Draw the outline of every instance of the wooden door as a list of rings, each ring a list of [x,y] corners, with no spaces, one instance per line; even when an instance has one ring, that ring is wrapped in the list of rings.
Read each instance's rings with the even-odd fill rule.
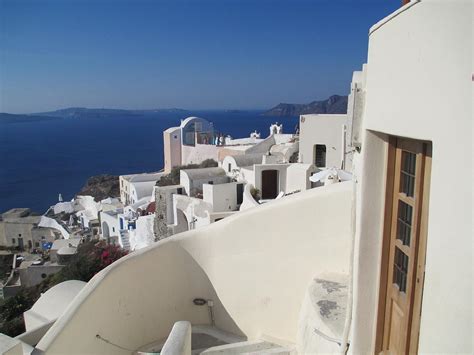
[[[386,239],[385,243],[388,247],[382,266],[386,273],[381,279],[385,281],[385,285],[381,281],[381,286],[384,290],[385,299],[381,300],[383,304],[383,317],[378,320],[383,322],[380,341],[382,348],[378,350],[392,354],[401,354],[416,353],[418,341],[419,323],[421,308],[421,296],[423,285],[426,237],[427,202],[429,183],[430,155],[428,143],[405,139],[396,139],[392,149],[393,159],[393,165],[388,170],[390,182],[387,186],[390,191],[388,206],[390,213],[386,214]]]
[[[263,170],[262,173],[261,185],[262,187],[262,199],[272,199],[276,198],[279,192],[278,191],[278,171],[276,170]]]

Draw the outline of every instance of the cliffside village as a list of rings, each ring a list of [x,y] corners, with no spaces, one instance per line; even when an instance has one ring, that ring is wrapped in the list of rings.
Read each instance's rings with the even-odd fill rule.
[[[254,131],[246,138],[225,137],[215,130],[213,123],[198,117],[189,117],[181,121],[179,126],[169,128],[163,132],[164,169],[159,172],[149,172],[119,176],[120,198],[110,197],[97,202],[92,196],[78,196],[70,201],[59,201],[42,216],[33,215],[28,208],[16,208],[3,213],[0,220],[0,245],[34,253],[25,259],[18,255],[13,258],[12,271],[1,287],[0,296],[7,297],[14,295],[23,287],[34,286],[51,274],[59,271],[76,251],[82,240],[100,239],[119,246],[130,252],[146,247],[159,240],[184,231],[200,228],[261,204],[265,204],[308,189],[350,179],[351,174],[343,170],[351,167],[351,153],[346,141],[352,122],[349,114],[301,115],[298,129],[293,133],[284,133],[282,124],[271,124],[267,138],[261,138],[261,133]],[[168,177],[175,175],[174,181]],[[48,256],[44,262],[42,255]]]
[[[473,244],[472,193],[472,1],[412,1],[404,1],[401,7],[372,26],[369,31],[367,61],[352,77],[346,115],[300,115],[298,132],[285,134],[285,127],[273,124],[268,135],[254,131],[248,138],[234,139],[217,134],[212,122],[192,116],[164,132],[164,171],[120,176],[120,197],[96,201],[90,196],[80,196],[72,201],[56,203],[44,216],[32,216],[28,210],[17,209],[3,213],[0,225],[0,244],[28,249],[49,247],[50,262],[23,260],[20,271],[15,269],[3,290],[4,295],[19,284],[37,280],[21,276],[34,268],[65,264],[83,239],[103,239],[129,250],[130,254],[100,270],[88,283],[69,279],[50,288],[24,314],[25,332],[15,337],[0,333],[0,352],[9,355],[36,354],[160,354],[164,355],[221,354],[473,354]],[[467,178],[453,180],[453,166],[467,173]]]

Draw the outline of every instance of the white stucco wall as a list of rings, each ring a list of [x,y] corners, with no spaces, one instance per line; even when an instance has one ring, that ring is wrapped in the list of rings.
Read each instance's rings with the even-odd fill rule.
[[[198,164],[207,159],[212,159],[216,161],[218,160],[219,147],[214,145],[208,144],[197,144],[194,146],[190,146],[182,145],[182,165],[193,164]]]
[[[149,214],[151,215],[142,216],[138,217],[136,221],[136,229],[129,231],[130,249],[133,250],[138,250],[146,247],[154,243],[155,239],[153,228],[155,214]]]
[[[252,165],[252,167],[242,167],[240,170],[239,179],[237,180],[241,181],[244,181],[254,186],[255,186],[255,172]]]
[[[309,177],[316,171],[316,167],[311,164],[304,164],[296,163],[294,164],[290,164],[287,169],[286,187],[285,192],[290,193],[299,191],[303,191],[311,188],[311,183]]]
[[[182,142],[181,133],[181,127],[173,127],[168,129],[163,132],[163,143],[164,165],[164,173],[170,173],[172,168],[176,166],[181,165],[181,140]]]
[[[109,237],[114,236],[119,236],[120,230],[120,226],[119,221],[118,214],[112,214],[101,212],[100,211],[101,229],[102,227],[101,234],[104,239],[104,230],[103,225],[105,222],[108,226],[109,230]]]
[[[383,136],[376,137],[369,130],[410,138],[431,141],[433,150],[429,208],[425,279],[423,293],[419,347],[419,353],[473,353],[473,305],[472,282],[473,278],[472,209],[472,166],[472,65],[472,1],[423,1],[405,7],[398,15],[373,28],[370,34],[364,123],[365,139],[362,146],[363,157],[361,213],[358,218],[359,262],[357,266],[359,285],[356,294],[353,340],[351,348],[354,353],[373,352],[379,271],[381,229],[380,225],[384,172],[385,166]],[[453,182],[453,167],[460,178]]]
[[[317,144],[326,145],[326,167],[333,167],[340,168],[343,157],[343,127],[346,123],[347,115],[343,114],[313,114],[309,115],[301,115],[300,120],[300,142],[299,146],[300,152],[300,161],[304,163],[315,164],[314,147]]]
[[[203,201],[210,203],[213,207],[213,212],[233,211],[237,209],[237,182],[230,182],[232,183],[218,184],[217,185],[205,184],[203,186]]]
[[[205,226],[211,223],[210,220],[210,215],[213,211],[211,204],[198,198],[191,197],[184,195],[173,195],[174,219],[176,225],[179,225],[178,216],[177,210],[181,210],[186,217],[188,224],[188,229],[194,229]]]
[[[323,271],[348,272],[351,185],[347,182],[308,191],[236,214],[210,226],[164,239],[153,246],[128,255],[96,275],[67,310],[66,314],[57,321],[37,346],[48,354],[58,354],[73,349],[78,353],[124,354],[129,353],[96,338],[97,334],[128,349],[133,349],[167,337],[175,321],[186,319],[193,324],[209,324],[207,308],[194,306],[191,299],[198,297],[214,300],[216,323],[218,328],[255,339],[263,334],[286,341],[295,342],[299,312],[307,288],[313,276]],[[144,270],[165,270],[168,272],[151,272],[142,278]],[[77,342],[77,334],[81,334],[81,341]]]

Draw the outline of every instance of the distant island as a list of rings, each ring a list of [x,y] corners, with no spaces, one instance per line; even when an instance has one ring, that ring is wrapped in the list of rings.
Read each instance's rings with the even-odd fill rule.
[[[123,116],[143,116],[160,112],[181,112],[185,113],[189,111],[177,108],[163,109],[136,110],[118,109],[94,108],[72,107],[72,108],[61,109],[53,111],[37,113],[35,115],[41,116],[45,116],[67,118],[104,118],[116,116],[118,115]]]
[[[34,115],[18,114],[0,113],[0,124],[18,123],[23,122],[30,122],[45,121],[61,119],[61,117],[53,117],[45,115],[44,116],[40,115]]]
[[[178,108],[160,109],[136,110],[96,108],[90,108],[74,107],[72,108],[66,108],[53,111],[28,114],[22,114],[0,113],[0,123],[8,123],[31,122],[44,121],[68,118],[80,119],[87,118],[105,118],[117,116],[141,116],[152,115],[156,113],[172,113],[181,112],[185,114],[190,111]]]
[[[306,104],[295,104],[281,103],[269,110],[263,113],[264,116],[282,116],[280,117],[298,116],[302,114],[342,114],[347,113],[347,107],[348,97],[346,96],[334,95],[325,100],[316,101]]]

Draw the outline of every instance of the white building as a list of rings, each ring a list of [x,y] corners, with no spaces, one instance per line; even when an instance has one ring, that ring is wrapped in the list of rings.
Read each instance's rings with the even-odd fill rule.
[[[301,115],[300,120],[300,131],[299,160],[304,163],[309,164],[314,164],[317,168],[329,167],[344,168],[350,170],[350,166],[344,166],[345,157],[350,152],[346,152],[345,143],[346,131],[348,118],[346,114],[312,114],[310,115]]]
[[[208,226],[165,239],[142,251],[129,255],[105,269],[91,280],[35,346],[36,350],[49,354],[74,352],[128,354],[133,351],[158,351],[163,348],[174,354],[190,354],[191,339],[214,338],[228,344],[207,348],[208,353],[244,352],[317,353],[473,353],[472,201],[467,197],[473,194],[472,179],[472,3],[460,1],[443,2],[426,0],[410,2],[372,27],[369,34],[369,49],[366,70],[356,76],[352,86],[356,103],[350,141],[353,149],[353,180],[314,189],[245,211]],[[448,186],[453,179],[453,166],[465,174]],[[136,277],[149,269],[167,272],[149,272],[146,277]],[[177,321],[189,321],[172,328]]]
[[[120,200],[123,205],[127,205],[136,203],[138,201],[143,197],[151,195],[153,190],[153,186],[160,180],[164,173],[142,173],[140,174],[121,175],[119,178],[120,190]]]

